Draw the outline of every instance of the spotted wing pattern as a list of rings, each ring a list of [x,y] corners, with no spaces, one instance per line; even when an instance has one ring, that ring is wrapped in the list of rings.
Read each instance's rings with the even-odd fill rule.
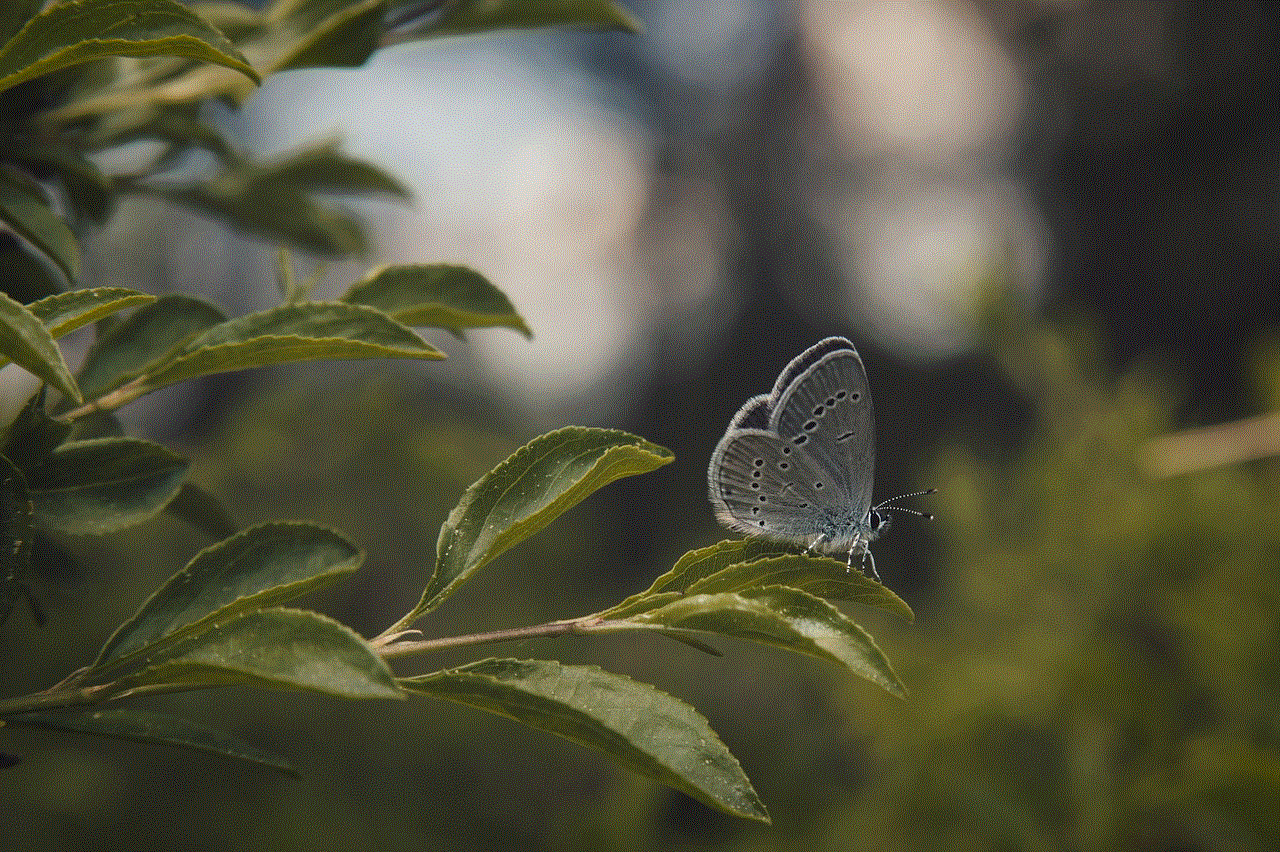
[[[710,497],[718,518],[730,528],[748,534],[805,544],[851,542],[862,528],[870,503],[872,479],[872,413],[865,373],[855,348],[846,339],[834,337],[825,339],[798,356],[783,371],[770,394],[753,397],[738,411],[712,457],[708,473]]]

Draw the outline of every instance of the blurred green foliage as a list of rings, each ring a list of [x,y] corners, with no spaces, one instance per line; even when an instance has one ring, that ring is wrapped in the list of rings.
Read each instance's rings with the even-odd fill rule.
[[[70,837],[86,848],[127,836],[136,817],[180,797],[218,847],[303,848],[320,839],[345,848],[770,849],[1268,850],[1280,847],[1280,527],[1274,522],[1277,468],[1270,459],[1157,480],[1143,465],[1150,442],[1168,431],[1175,393],[1150,370],[1103,376],[1084,323],[1056,328],[1005,320],[987,328],[992,359],[1022,390],[1034,413],[1026,440],[1012,452],[980,455],[955,439],[920,478],[939,487],[935,588],[914,604],[916,624],[872,618],[870,626],[912,692],[901,702],[832,667],[750,646],[729,649],[731,665],[658,641],[522,642],[519,655],[598,661],[680,695],[705,711],[771,805],[773,828],[737,822],[541,734],[435,702],[352,710],[325,699],[309,699],[302,719],[276,696],[239,696],[213,704],[220,724],[303,757],[300,783],[156,750],[53,754],[45,783],[15,791],[14,808],[43,815],[14,835],[32,843]],[[439,406],[425,416],[406,382],[390,377],[333,394],[331,385],[271,387],[242,407],[195,457],[193,478],[252,514],[296,514],[340,524],[371,551],[363,579],[326,594],[325,608],[354,623],[381,623],[414,595],[440,519],[465,484],[519,441]],[[537,536],[432,616],[432,631],[485,623],[495,597],[506,601],[502,621],[561,617],[617,596],[571,567],[608,556],[607,520],[589,503],[561,522],[569,533]],[[330,422],[351,424],[347,442],[315,455],[297,432]],[[242,807],[252,818],[221,826],[210,816],[226,807]],[[174,524],[163,537],[179,552],[191,532]]]

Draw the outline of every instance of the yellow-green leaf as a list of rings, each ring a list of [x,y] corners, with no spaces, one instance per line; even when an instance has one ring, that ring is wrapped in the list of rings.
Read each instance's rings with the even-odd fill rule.
[[[40,527],[73,534],[99,534],[114,531],[138,524],[157,513],[177,494],[186,476],[189,462],[161,446],[147,441],[125,438],[102,438],[61,444],[41,463],[26,471],[30,493],[35,509],[35,521]]]
[[[488,659],[453,669],[399,680],[407,691],[450,700],[500,715],[600,751],[645,776],[679,790],[718,810],[737,816],[768,822],[768,815],[740,765],[705,720],[693,707],[653,687],[592,666],[566,665],[553,661],[506,659]]]
[[[457,585],[501,553],[545,527],[551,521],[601,487],[617,479],[651,471],[674,460],[671,451],[620,430],[568,427],[537,437],[468,488],[443,525],[438,538],[436,568],[417,607],[397,625],[403,627],[440,603]]]
[[[607,0],[539,0],[533,3],[526,0],[455,0],[446,4],[442,14],[416,30],[420,36],[457,36],[511,28],[533,28],[559,26],[639,32],[641,28],[637,19],[621,5]]]
[[[906,697],[906,691],[890,665],[869,634],[829,603],[800,590],[777,586],[747,590],[737,593],[699,594],[681,598],[651,611],[634,615],[626,620],[639,624],[699,631],[758,642],[836,662],[899,697]]]
[[[306,523],[268,523],[252,528],[204,549],[154,593],[135,615],[117,630],[101,651],[95,666],[144,654],[155,654],[159,648],[169,646],[203,630],[215,620],[225,620],[259,608],[275,605],[331,583],[355,571],[363,560],[363,553],[332,530]]]
[[[63,731],[179,747],[258,764],[292,775],[298,774],[295,768],[283,758],[258,749],[221,732],[182,718],[135,709],[106,709],[91,707],[75,707],[18,714],[4,718],[5,725]]]
[[[244,57],[226,37],[183,6],[171,0],[69,0],[53,4],[29,21],[0,51],[0,91],[24,81],[70,66],[111,56],[171,56],[191,58],[232,68],[259,83],[260,78]]]
[[[180,348],[183,343],[207,329],[225,321],[225,314],[206,301],[178,294],[166,294],[143,306],[114,326],[97,340],[87,354],[78,378],[88,398],[94,398],[141,375]]]
[[[52,337],[57,338],[123,309],[136,307],[156,301],[156,297],[150,294],[126,288],[114,287],[103,287],[76,290],[55,294],[32,303],[26,307],[47,327]]]
[[[687,594],[736,591],[767,586],[785,586],[802,589],[820,597],[851,601],[883,609],[909,620],[914,618],[909,606],[893,592],[840,560],[799,552],[795,548],[761,539],[725,540],[711,546],[688,552],[678,560],[673,568],[653,582],[650,588],[599,614],[603,618],[618,618],[651,609]]]
[[[12,361],[58,389],[69,398],[77,402],[82,400],[81,393],[64,360],[61,351],[47,329],[29,309],[0,292],[0,365]]]
[[[376,358],[441,359],[446,356],[409,329],[377,310],[338,302],[306,302],[285,305],[223,322],[195,336],[146,372],[146,385],[152,389],[197,376],[298,361]]]
[[[121,687],[132,688],[161,685],[188,687],[221,686],[237,684],[309,690],[347,698],[404,698],[385,662],[352,629],[318,613],[287,609],[264,609],[215,623],[181,643],[158,647],[149,658],[150,666],[120,682]]]
[[[343,297],[343,301],[370,306],[383,311],[406,325],[445,328],[459,335],[464,328],[503,326],[513,329],[530,338],[533,333],[506,296],[483,276],[467,267],[445,264],[392,266],[376,270],[360,282],[355,283]]]
[[[17,174],[0,167],[0,224],[4,224],[51,260],[69,281],[75,281],[80,275],[80,251],[74,236],[65,222],[54,213],[39,187]]]

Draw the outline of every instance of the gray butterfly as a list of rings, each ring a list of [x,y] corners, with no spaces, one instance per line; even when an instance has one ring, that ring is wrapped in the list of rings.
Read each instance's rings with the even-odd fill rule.
[[[709,497],[718,519],[732,530],[773,540],[804,545],[809,552],[846,553],[850,568],[857,552],[879,580],[868,546],[887,525],[889,509],[924,515],[913,510],[887,505],[901,496],[872,507],[874,440],[872,404],[863,363],[853,345],[843,337],[827,337],[792,360],[778,378],[770,394],[754,396],[737,412],[712,455],[708,473]]]

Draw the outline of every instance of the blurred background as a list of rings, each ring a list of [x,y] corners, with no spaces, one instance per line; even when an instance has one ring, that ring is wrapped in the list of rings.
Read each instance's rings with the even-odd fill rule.
[[[523,643],[486,652],[596,663],[653,683],[699,707],[742,763],[774,817],[772,828],[729,819],[564,741],[438,702],[354,706],[310,696],[226,692],[155,701],[296,760],[302,781],[165,749],[6,731],[6,751],[21,754],[0,824],[15,848],[753,850],[1259,850],[1280,848],[1280,530],[1276,515],[1280,410],[1280,20],[1267,3],[626,1],[646,29],[641,35],[536,32],[412,44],[380,52],[363,69],[294,71],[271,79],[242,112],[212,116],[262,157],[330,137],[413,188],[413,205],[360,204],[378,236],[372,258],[324,267],[318,295],[339,294],[372,264],[443,261],[473,265],[509,295],[536,333],[531,342],[501,329],[433,340],[451,356],[444,364],[359,363],[259,371],[168,388],[121,412],[129,427],[192,455],[195,481],[223,499],[241,523],[303,517],[336,526],[370,553],[358,577],[310,602],[371,636],[412,606],[431,567],[439,524],[465,487],[534,435],[568,423],[624,428],[673,449],[677,461],[653,474],[615,484],[488,568],[421,626],[439,635],[527,624],[594,611],[646,586],[685,550],[724,538],[705,499],[705,463],[731,415],[801,350],[827,334],[849,335],[864,356],[877,409],[877,497],[933,486],[933,523],[902,517],[875,548],[881,576],[915,608],[914,625],[854,609],[913,693],[905,702],[824,664],[739,644],[721,659],[648,638]],[[207,540],[164,518],[132,534],[76,543],[77,566],[38,590],[52,619],[42,631],[16,615],[0,635],[0,658],[40,661],[2,678],[6,694],[43,688],[87,661],[112,629]],[[126,210],[90,241],[86,284],[197,293],[238,314],[275,303],[274,249],[172,208]],[[462,654],[417,663],[425,670],[477,657]]]

